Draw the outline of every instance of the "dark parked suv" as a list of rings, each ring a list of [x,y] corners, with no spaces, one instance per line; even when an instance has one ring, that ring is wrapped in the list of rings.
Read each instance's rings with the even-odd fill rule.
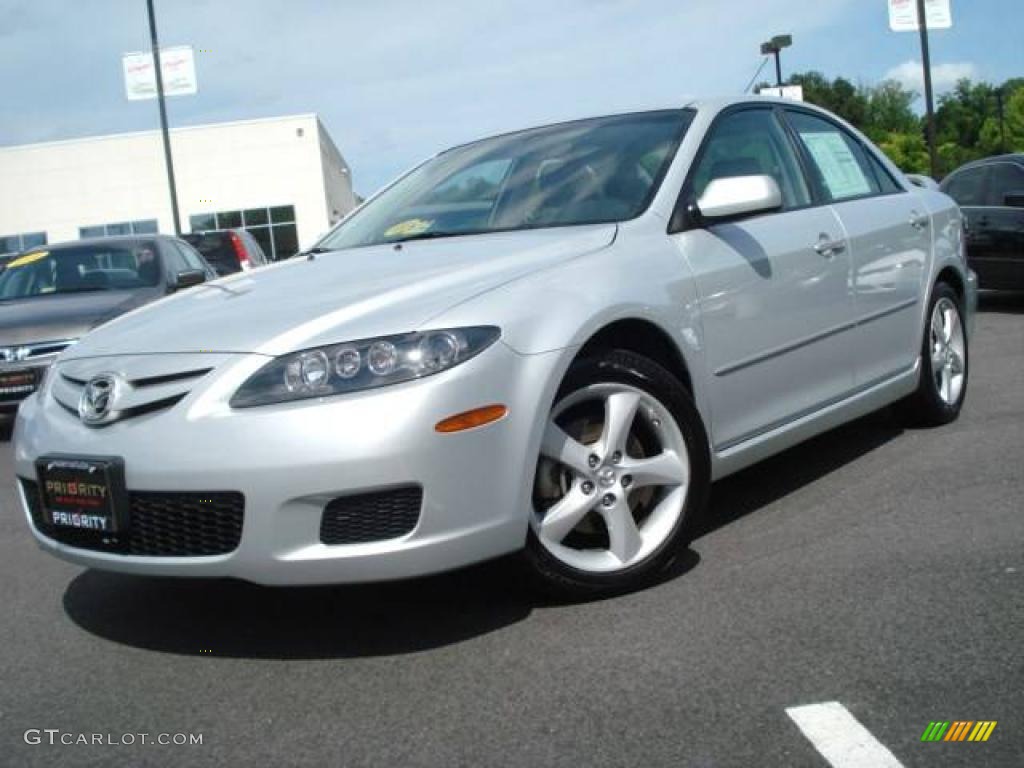
[[[950,174],[942,183],[941,189],[958,202],[966,216],[968,227],[967,247],[969,264],[978,275],[980,287],[999,289],[1024,289],[1024,154],[993,157],[967,164]]]
[[[183,238],[199,251],[220,276],[227,275],[248,269],[266,265],[269,261],[258,242],[250,233],[243,229],[228,229],[224,230],[207,231],[183,235]]]

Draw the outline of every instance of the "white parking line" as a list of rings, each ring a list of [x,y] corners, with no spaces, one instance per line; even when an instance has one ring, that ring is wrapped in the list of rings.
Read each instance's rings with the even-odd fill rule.
[[[834,701],[788,708],[786,712],[815,747],[834,768],[904,768],[887,748],[875,739],[869,731],[844,707],[838,702]]]

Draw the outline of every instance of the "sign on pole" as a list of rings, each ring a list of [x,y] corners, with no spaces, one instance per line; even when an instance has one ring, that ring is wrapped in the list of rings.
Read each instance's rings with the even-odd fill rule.
[[[193,49],[188,45],[160,48],[161,71],[165,95],[189,95],[197,93],[197,83]],[[131,52],[123,55],[122,60],[125,82],[127,100],[138,100],[153,99],[157,97],[156,77],[151,52]]]
[[[916,0],[888,0],[889,10],[890,26],[893,31],[918,31],[920,27]],[[947,29],[952,27],[952,18],[950,0],[925,0],[925,11],[928,29]]]
[[[770,96],[797,101],[804,101],[804,95],[802,85],[787,85],[782,87],[770,86],[762,87],[758,92],[759,95],[766,96]]]

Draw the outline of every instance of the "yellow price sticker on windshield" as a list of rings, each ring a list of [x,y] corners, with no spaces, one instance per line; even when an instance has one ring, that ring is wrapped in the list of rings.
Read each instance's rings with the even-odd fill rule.
[[[430,229],[434,225],[434,220],[426,220],[417,218],[404,221],[394,225],[385,231],[384,237],[394,237],[398,236],[405,237],[420,234]]]
[[[49,251],[39,251],[24,255],[13,260],[7,264],[7,268],[10,269],[30,264],[40,260],[49,255]]]

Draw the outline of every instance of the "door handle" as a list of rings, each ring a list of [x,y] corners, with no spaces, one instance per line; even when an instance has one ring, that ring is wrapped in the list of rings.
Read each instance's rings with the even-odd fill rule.
[[[831,240],[828,235],[822,234],[818,243],[814,246],[814,250],[820,255],[826,257],[831,257],[836,254],[841,253],[846,250],[846,243],[842,240]]]
[[[911,226],[918,230],[923,230],[928,227],[930,223],[930,219],[927,215],[919,214],[915,211],[912,211],[909,222]]]

